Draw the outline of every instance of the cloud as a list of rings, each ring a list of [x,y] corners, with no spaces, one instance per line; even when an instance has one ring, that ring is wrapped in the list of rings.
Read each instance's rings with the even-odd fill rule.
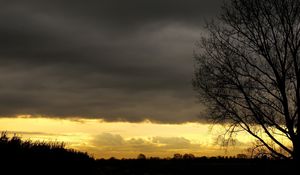
[[[0,81],[4,82],[0,87],[0,99],[2,103],[0,107],[0,116],[14,116],[18,114],[28,114],[61,117],[77,116],[84,118],[102,118],[108,121],[115,121],[122,120],[136,122],[147,119],[158,122],[171,123],[178,123],[199,120],[198,116],[202,108],[196,102],[195,94],[192,89],[191,82],[193,71],[193,60],[192,55],[193,45],[200,35],[202,19],[207,16],[212,16],[217,13],[220,1],[215,0],[207,2],[192,0],[188,1],[170,0],[162,1],[158,0],[148,1],[131,0],[127,1],[107,0],[96,1],[90,0],[86,1],[48,0],[6,1],[1,4],[0,11]]]
[[[97,136],[93,141],[93,143],[97,146],[105,146],[109,147],[116,146],[121,146],[125,144],[125,140],[119,135],[115,135],[108,133],[102,133],[102,134]]]
[[[21,137],[25,135],[26,136],[33,136],[38,135],[38,136],[42,135],[43,136],[65,136],[62,134],[56,134],[44,132],[36,132],[20,131],[2,131],[2,133],[6,133],[10,135],[15,135],[16,133],[16,135]]]
[[[153,137],[152,140],[152,142],[156,144],[160,144],[164,145],[165,148],[172,149],[187,149],[192,147],[191,141],[183,137]]]
[[[184,154],[187,153],[191,153],[197,156],[235,155],[237,153],[243,152],[251,144],[242,142],[236,139],[237,144],[233,145],[229,145],[225,148],[217,143],[208,145],[205,143],[196,143],[184,137],[171,137],[155,136],[146,138],[142,138],[136,137],[125,138],[118,134],[105,133],[101,133],[101,134],[93,136],[89,143],[89,147],[78,147],[78,149],[85,150],[89,150],[89,152],[94,154],[97,157],[103,157],[107,158],[114,157],[122,158],[125,157],[129,158],[130,157],[135,158],[139,153],[143,153],[148,156],[171,157],[176,153]]]
[[[108,133],[102,133],[102,134],[95,136],[91,142],[91,146],[92,144],[100,150],[105,151],[125,151],[129,152],[133,151],[138,152],[150,152],[154,153],[166,151],[182,151],[180,152],[189,151],[193,151],[198,150],[200,149],[200,145],[191,143],[191,141],[185,138],[181,137],[151,137],[146,139],[144,138],[132,138],[124,139],[122,136]]]

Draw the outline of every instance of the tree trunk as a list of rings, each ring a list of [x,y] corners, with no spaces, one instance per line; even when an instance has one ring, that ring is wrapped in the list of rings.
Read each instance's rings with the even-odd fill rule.
[[[298,135],[295,137],[296,139],[293,143],[293,159],[299,161],[300,159],[300,136],[299,138],[300,135]]]

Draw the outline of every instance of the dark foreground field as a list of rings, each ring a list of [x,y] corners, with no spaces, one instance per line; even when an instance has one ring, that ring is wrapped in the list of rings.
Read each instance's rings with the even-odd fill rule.
[[[139,160],[135,159],[129,160],[118,160],[114,159],[104,160],[96,160],[85,153],[79,152],[74,150],[66,149],[62,143],[52,143],[23,141],[17,137],[9,138],[5,135],[2,134],[0,141],[0,175],[22,174],[50,174],[54,175],[59,174],[69,175],[80,174],[87,175],[91,174],[100,175],[169,175],[210,174],[253,175],[262,174],[269,175],[280,174],[285,175],[292,174],[296,174],[299,166],[297,162],[292,161],[257,159],[239,159],[233,158],[229,159],[221,158],[204,158],[182,159],[177,160],[173,159],[168,160],[162,159],[147,159]]]
[[[200,174],[198,175],[207,174],[218,175],[222,174],[239,175],[253,175],[262,174],[269,175],[280,174],[284,175],[293,174],[298,174],[293,170],[296,170],[294,162],[288,161],[253,160],[241,160],[235,159],[225,160],[221,159],[217,160],[209,160],[211,159],[204,160],[200,159],[188,160],[102,160],[88,161],[88,162],[80,160],[76,161],[72,160],[44,160],[40,159],[39,161],[32,161],[32,160],[23,162],[19,161],[9,161],[1,164],[2,172],[7,172],[4,174],[73,174],[82,174],[87,175],[91,174],[104,175],[187,175]]]
[[[277,174],[286,174],[293,173],[292,168],[291,170],[293,162],[283,161],[257,160],[226,159],[200,159],[186,160],[105,160],[97,161],[97,164],[101,173],[111,175],[127,175],[136,174],[159,175],[173,175],[200,174],[198,175],[207,174],[221,174],[247,175],[268,174],[272,175]]]

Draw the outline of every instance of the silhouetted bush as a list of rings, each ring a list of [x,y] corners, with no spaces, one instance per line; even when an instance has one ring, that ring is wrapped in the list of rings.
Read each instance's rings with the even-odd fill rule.
[[[86,153],[80,152],[73,149],[66,149],[64,142],[53,142],[37,141],[23,140],[16,135],[10,138],[7,136],[6,132],[2,132],[0,139],[0,157],[1,165],[6,167],[10,170],[10,174],[14,174],[21,173],[39,174],[47,169],[47,172],[43,172],[48,174],[49,172],[57,174],[61,174],[70,173],[75,174],[87,172],[91,174],[94,169],[94,159]]]
[[[146,156],[145,155],[141,153],[141,155],[140,153],[137,157],[138,160],[145,160],[146,158]]]

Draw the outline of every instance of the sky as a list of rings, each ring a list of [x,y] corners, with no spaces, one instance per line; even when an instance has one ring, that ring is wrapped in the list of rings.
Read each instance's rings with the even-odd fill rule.
[[[250,138],[244,133],[235,136],[228,146],[223,145],[223,135],[225,130],[224,126],[217,125],[213,126],[206,124],[197,123],[171,124],[152,123],[148,120],[140,123],[126,122],[107,122],[97,119],[62,119],[40,118],[29,118],[26,116],[20,116],[17,118],[0,118],[0,127],[11,137],[16,134],[25,140],[53,142],[64,142],[67,147],[86,152],[90,155],[96,158],[103,158],[107,159],[114,157],[119,159],[124,158],[137,158],[138,154],[142,153],[148,157],[172,158],[174,154],[192,154],[199,157],[204,156],[235,156],[238,154],[248,154],[247,150],[254,140]]]
[[[160,147],[160,151],[155,149],[162,142],[171,142],[175,145],[179,142],[185,144],[185,149],[197,150],[203,134],[207,135],[210,129],[206,124],[205,113],[205,105],[199,103],[192,86],[195,43],[203,33],[204,20],[212,18],[218,14],[222,0],[216,0],[125,0],[88,0],[84,1],[74,0],[70,1],[66,0],[0,0],[0,119],[0,130],[14,131],[24,135],[24,137],[38,138],[44,136],[51,139],[60,138],[69,139],[60,135],[77,133],[66,129],[58,133],[54,128],[59,126],[63,128],[74,127],[80,134],[76,143],[83,144],[86,138],[90,138],[85,148],[98,155],[99,151],[93,148],[102,145],[111,146],[116,154],[105,150],[102,154],[128,157],[130,153],[121,152],[125,149],[136,153],[134,142],[143,143],[157,154],[166,150],[172,150],[172,146]],[[113,133],[109,130],[100,130],[107,125],[111,125],[117,128],[124,126],[123,131],[129,130],[132,134],[126,135],[122,132]],[[176,128],[187,127],[191,123],[206,128],[192,131],[186,129],[179,132]],[[81,131],[82,127],[91,127],[84,122],[80,122],[73,126],[75,120],[92,122],[95,129]],[[151,126],[144,135],[137,136],[133,133],[143,133],[145,123]],[[188,137],[189,134],[200,134],[198,139]],[[102,139],[115,139],[115,143],[108,143]],[[31,126],[35,121],[43,120],[40,125]],[[164,131],[166,126],[171,126],[174,131]],[[170,132],[183,137],[177,137],[167,134]],[[161,131],[153,134],[153,130]],[[54,127],[45,129],[49,125]],[[135,129],[130,125],[136,125]],[[89,135],[84,139],[85,134]],[[84,149],[81,144],[80,149]]]

